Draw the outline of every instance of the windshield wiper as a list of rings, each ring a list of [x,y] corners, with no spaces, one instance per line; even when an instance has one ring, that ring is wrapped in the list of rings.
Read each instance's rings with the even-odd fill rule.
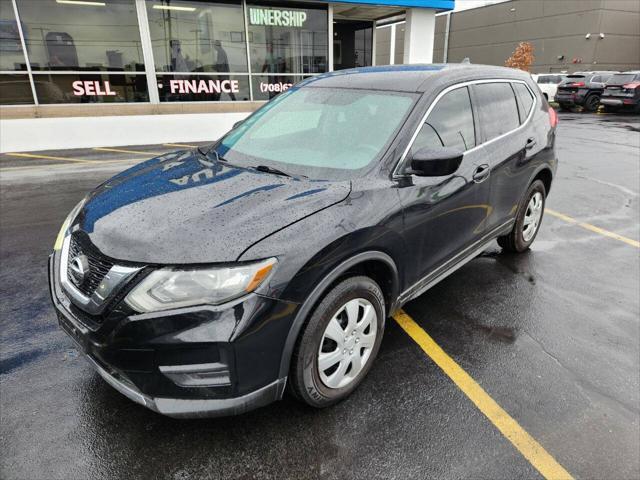
[[[250,167],[255,170],[267,173],[289,177],[293,177],[293,175],[276,168],[265,165],[257,165],[259,166]],[[309,178],[303,175],[296,175],[296,176],[300,177]]]

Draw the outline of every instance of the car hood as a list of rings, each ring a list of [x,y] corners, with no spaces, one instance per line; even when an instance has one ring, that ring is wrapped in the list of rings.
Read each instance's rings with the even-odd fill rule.
[[[245,249],[272,233],[316,212],[339,202],[348,196],[351,186],[349,181],[330,181],[299,179],[237,167],[221,162],[215,162],[194,150],[170,153],[140,164],[112,178],[98,187],[89,197],[78,216],[74,226],[87,234],[93,244],[104,254],[115,259],[142,263],[171,264],[206,263],[235,261]]]

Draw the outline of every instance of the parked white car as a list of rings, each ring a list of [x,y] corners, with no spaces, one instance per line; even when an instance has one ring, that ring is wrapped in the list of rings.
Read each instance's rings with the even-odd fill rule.
[[[532,76],[537,83],[540,89],[545,97],[549,101],[554,101],[557,90],[558,84],[562,82],[566,78],[567,74],[559,73],[555,73],[551,74],[533,74]]]

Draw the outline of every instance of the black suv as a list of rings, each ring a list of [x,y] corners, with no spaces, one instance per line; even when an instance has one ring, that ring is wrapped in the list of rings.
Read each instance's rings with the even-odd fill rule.
[[[561,110],[567,111],[577,106],[581,106],[585,111],[592,112],[596,111],[600,103],[600,98],[604,90],[605,82],[616,72],[578,72],[569,75],[559,84],[555,99]]]
[[[612,75],[606,83],[605,88],[600,100],[600,104],[603,105],[606,111],[615,112],[623,110],[640,113],[640,71],[631,71]]]
[[[536,238],[557,163],[554,145],[557,118],[528,73],[506,68],[464,65],[413,65],[347,70],[309,78],[273,99],[211,146],[163,155],[131,168],[100,185],[72,210],[62,227],[50,259],[50,287],[60,325],[106,381],[129,398],[160,413],[176,417],[235,414],[281,399],[286,385],[295,396],[316,408],[331,405],[349,395],[369,372],[380,345],[386,320],[392,313],[477,256],[496,239],[507,252],[525,252]]]

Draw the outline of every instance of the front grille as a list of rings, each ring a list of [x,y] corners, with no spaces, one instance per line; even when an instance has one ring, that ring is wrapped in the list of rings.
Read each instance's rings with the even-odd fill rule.
[[[95,291],[114,264],[103,256],[94,248],[89,245],[86,240],[81,239],[78,235],[74,234],[70,239],[67,271],[68,279],[85,295],[91,297]],[[72,263],[78,257],[84,255],[88,263],[88,272],[83,281],[78,284],[74,281],[74,275],[70,268]]]

